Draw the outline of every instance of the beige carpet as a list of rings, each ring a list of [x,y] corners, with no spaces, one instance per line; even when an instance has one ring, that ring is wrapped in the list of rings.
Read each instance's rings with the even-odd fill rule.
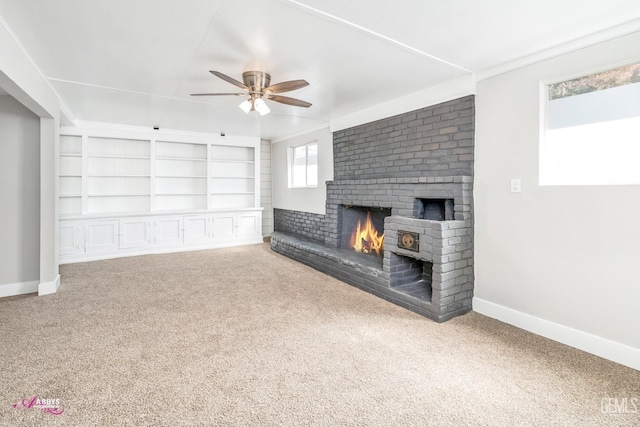
[[[640,425],[640,414],[603,413],[603,398],[625,399],[640,398],[640,372],[533,335],[473,312],[440,325],[270,251],[266,244],[248,247],[129,258],[61,266],[62,285],[57,295],[44,297],[26,296],[0,299],[0,425],[102,425],[180,426],[185,425],[255,425],[486,426],[607,426]],[[34,407],[13,408],[14,403],[35,396],[60,400],[65,413],[56,416]]]

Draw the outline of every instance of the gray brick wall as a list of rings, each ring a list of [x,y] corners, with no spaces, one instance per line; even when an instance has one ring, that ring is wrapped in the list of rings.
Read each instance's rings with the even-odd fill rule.
[[[474,96],[472,95],[444,103],[337,132],[333,134],[334,170],[335,180],[427,176],[473,176],[474,144]]]
[[[304,212],[278,209],[274,209],[274,230],[287,233],[324,243],[325,239],[325,215]]]

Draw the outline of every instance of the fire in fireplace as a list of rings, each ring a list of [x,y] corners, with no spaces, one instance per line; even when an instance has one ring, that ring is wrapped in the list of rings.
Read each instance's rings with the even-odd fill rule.
[[[383,257],[384,243],[384,219],[391,214],[391,208],[385,208],[342,205],[341,208],[341,219],[342,225],[341,230],[340,247],[351,250],[361,254],[368,254],[376,256],[381,259]]]
[[[362,225],[360,220],[357,221],[356,228],[351,235],[349,244],[356,252],[360,253],[371,254],[375,253],[378,257],[382,257],[384,246],[384,234],[381,234],[375,227],[371,219],[371,212],[368,210],[366,220]]]

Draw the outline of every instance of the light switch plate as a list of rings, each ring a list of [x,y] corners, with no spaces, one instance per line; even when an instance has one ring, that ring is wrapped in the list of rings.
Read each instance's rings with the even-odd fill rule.
[[[521,179],[519,178],[512,178],[511,181],[511,192],[514,193],[520,193],[521,191]]]

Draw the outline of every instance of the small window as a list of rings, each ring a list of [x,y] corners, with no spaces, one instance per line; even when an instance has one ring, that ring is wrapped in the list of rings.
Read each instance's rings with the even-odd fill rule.
[[[640,107],[640,63],[630,65],[545,86],[546,115],[540,149],[540,185],[613,185],[640,184]]]
[[[318,183],[318,164],[317,143],[311,143],[306,145],[289,148],[289,188],[312,187],[317,187]]]

